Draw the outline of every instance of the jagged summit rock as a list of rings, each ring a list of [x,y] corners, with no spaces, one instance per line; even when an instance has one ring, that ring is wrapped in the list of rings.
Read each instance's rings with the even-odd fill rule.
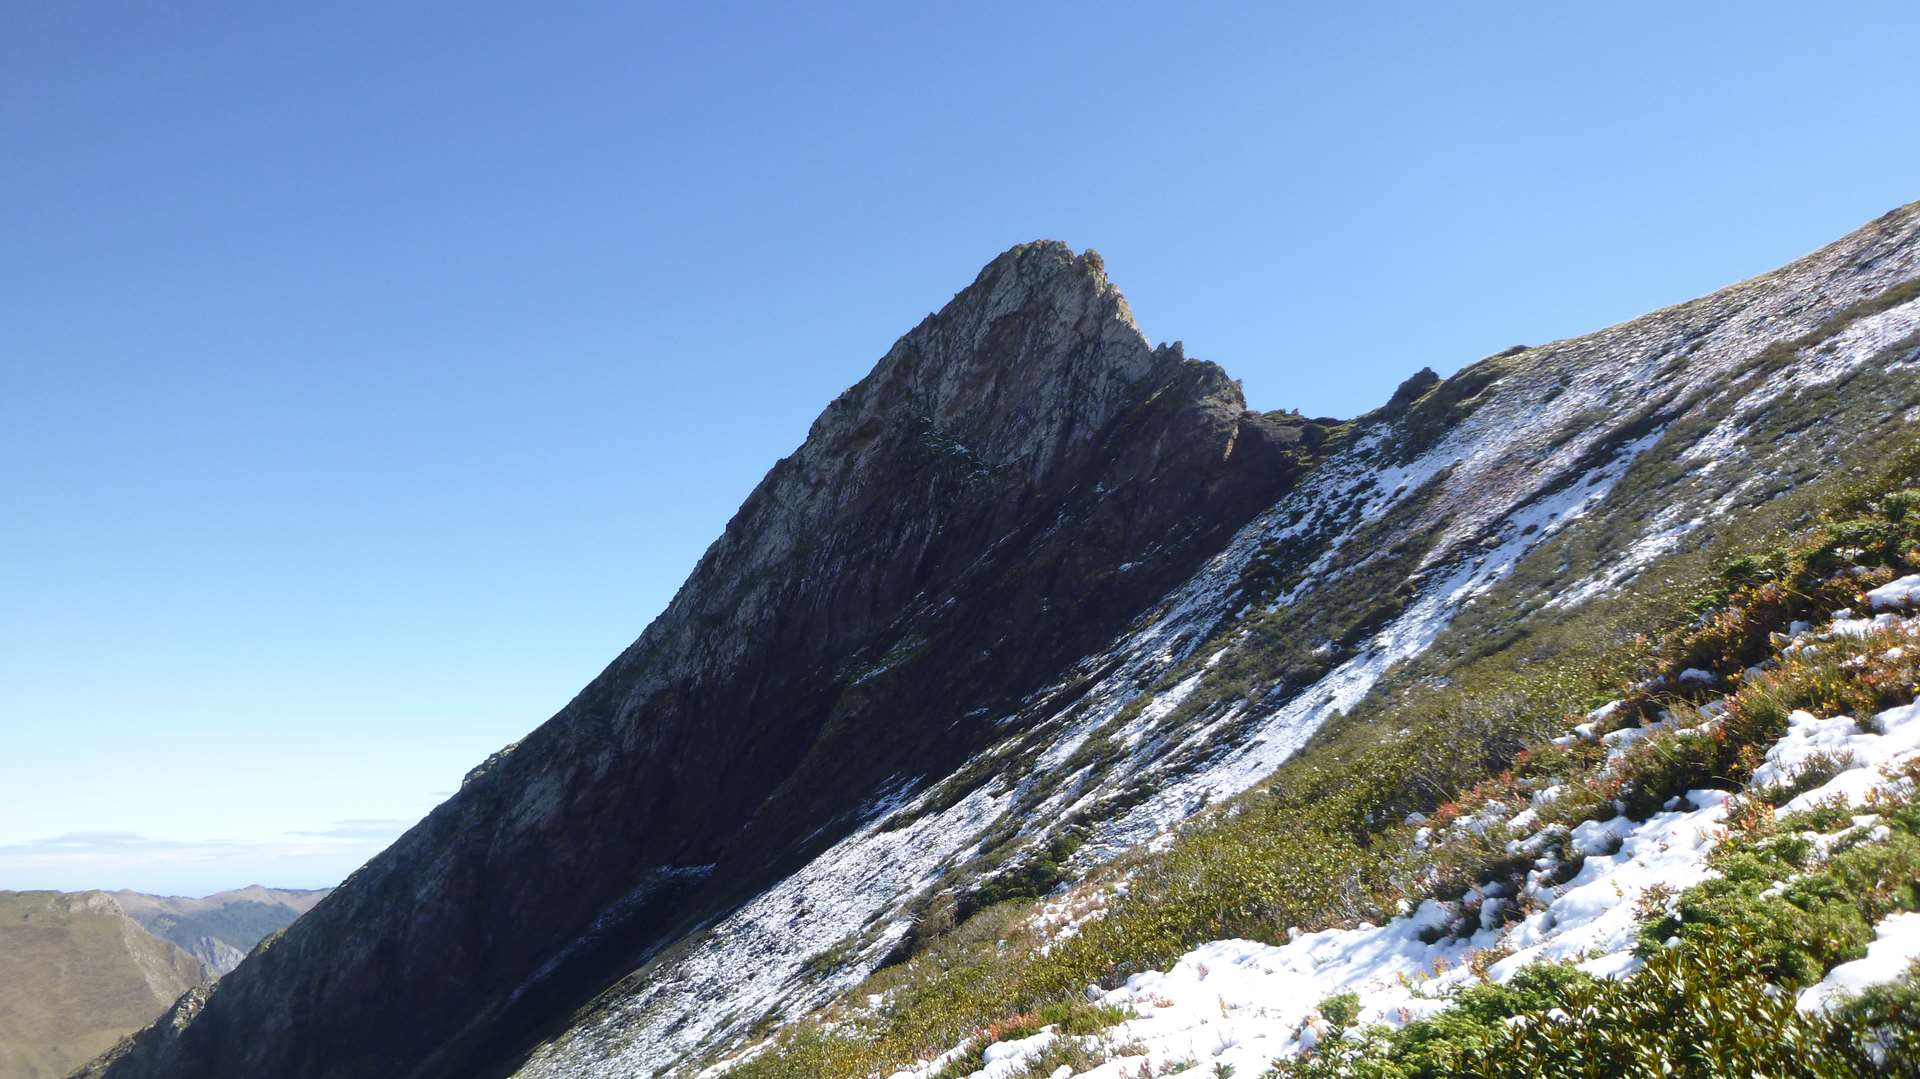
[[[1401,412],[1442,381],[1432,367],[1424,367],[1403,381],[1396,389],[1384,407],[1384,411],[1391,413]]]
[[[1029,482],[1042,483],[1058,460],[1082,452],[1143,381],[1162,376],[1182,358],[1177,353],[1153,350],[1137,328],[1124,297],[1106,278],[1097,254],[1074,255],[1064,243],[1041,241],[1014,247],[991,261],[968,288],[898,341],[867,377],[836,399],[814,425],[808,449],[819,435],[839,430],[863,430],[882,414],[919,416],[991,467],[1015,466]],[[846,448],[842,442],[816,447],[831,454]]]

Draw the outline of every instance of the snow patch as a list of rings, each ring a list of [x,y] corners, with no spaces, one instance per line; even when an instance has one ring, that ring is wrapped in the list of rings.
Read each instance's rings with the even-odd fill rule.
[[[1797,998],[1797,1006],[1804,1011],[1827,1011],[1875,985],[1889,983],[1902,977],[1913,963],[1920,960],[1920,912],[1899,912],[1889,916],[1877,925],[1875,939],[1870,943],[1866,957],[1835,966],[1820,982],[1801,991]]]
[[[1920,574],[1902,577],[1870,591],[1866,594],[1872,611],[1908,610],[1920,603]]]

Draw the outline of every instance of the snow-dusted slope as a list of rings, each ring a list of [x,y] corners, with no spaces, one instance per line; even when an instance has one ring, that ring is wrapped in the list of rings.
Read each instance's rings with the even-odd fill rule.
[[[1574,827],[1569,843],[1584,856],[1577,873],[1558,883],[1549,858],[1530,871],[1517,896],[1501,882],[1482,882],[1458,902],[1423,901],[1413,910],[1384,924],[1299,934],[1280,947],[1241,940],[1214,941],[1190,950],[1168,969],[1132,975],[1118,988],[1089,997],[1132,1017],[1082,1041],[1105,1061],[1085,1070],[1062,1068],[1057,1079],[1128,1079],[1200,1066],[1199,1074],[1262,1074],[1274,1060],[1294,1055],[1333,1034],[1319,1006],[1337,994],[1357,994],[1351,1025],[1399,1027],[1446,1010],[1455,992],[1484,978],[1504,984],[1532,963],[1570,962],[1599,977],[1627,977],[1645,964],[1635,951],[1647,907],[1716,874],[1708,858],[1726,835],[1728,792],[1696,789],[1675,807],[1636,822],[1623,815]],[[1847,768],[1775,809],[1778,818],[1819,806],[1847,806],[1858,811],[1851,826],[1835,834],[1807,833],[1808,841],[1821,847],[1874,842],[1887,831],[1872,811],[1874,799],[1905,786],[1893,771],[1920,757],[1920,705],[1884,710],[1865,731],[1849,716],[1822,718],[1798,711],[1750,783],[1756,789],[1784,781],[1815,754],[1846,753]],[[1866,957],[1837,967],[1798,996],[1802,1009],[1825,1008],[1850,993],[1899,978],[1920,954],[1920,915],[1902,911],[1884,918]],[[986,1064],[967,1079],[1007,1079],[1064,1036],[1045,1031],[985,1047]],[[1802,635],[1802,640],[1873,633],[1876,647],[1913,648],[1913,622],[1889,615],[1869,627],[1845,618]],[[1506,823],[1518,835],[1510,846],[1533,855],[1558,844],[1565,830],[1538,826],[1530,808]],[[959,1054],[957,1049],[892,1079],[926,1079]],[[1504,916],[1518,902],[1533,912],[1517,921]],[[1608,735],[1618,753],[1634,739]],[[1644,737],[1648,728],[1628,728],[1616,734]],[[1453,934],[1464,917],[1472,929]]]
[[[898,787],[855,832],[776,886],[661,955],[525,1064],[522,1076],[641,1075],[680,1071],[740,1043],[761,1020],[796,1017],[855,983],[906,936],[916,904],[937,890],[964,892],[992,865],[1016,865],[1049,836],[1069,826],[1088,837],[1074,863],[1083,868],[1152,838],[1211,801],[1246,788],[1298,749],[1326,719],[1363,698],[1387,671],[1435,646],[1475,600],[1498,592],[1512,619],[1549,604],[1577,605],[1620,585],[1668,550],[1703,539],[1721,519],[1776,496],[1853,444],[1920,408],[1920,297],[1899,287],[1920,277],[1920,212],[1907,207],[1784,269],[1591,335],[1491,357],[1447,380],[1414,379],[1389,406],[1356,422],[1325,461],[1111,645],[1084,658],[1013,714],[991,718],[1007,735],[943,782]]]

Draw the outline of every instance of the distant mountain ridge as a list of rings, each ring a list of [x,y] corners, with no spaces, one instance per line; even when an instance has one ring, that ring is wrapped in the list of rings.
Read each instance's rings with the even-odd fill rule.
[[[218,977],[234,969],[263,938],[282,929],[321,900],[332,889],[273,889],[258,884],[201,897],[156,896],[125,890],[109,893],[127,914],[155,936],[167,940],[202,962]]]

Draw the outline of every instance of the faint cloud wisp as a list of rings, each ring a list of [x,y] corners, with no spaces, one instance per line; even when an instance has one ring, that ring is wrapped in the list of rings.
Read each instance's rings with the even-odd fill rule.
[[[129,888],[174,894],[203,894],[252,883],[306,887],[333,885],[403,833],[413,822],[402,819],[340,819],[323,828],[288,831],[274,838],[244,840],[217,838],[185,840],[151,836],[133,831],[81,831],[0,843],[0,888],[77,890]]]

